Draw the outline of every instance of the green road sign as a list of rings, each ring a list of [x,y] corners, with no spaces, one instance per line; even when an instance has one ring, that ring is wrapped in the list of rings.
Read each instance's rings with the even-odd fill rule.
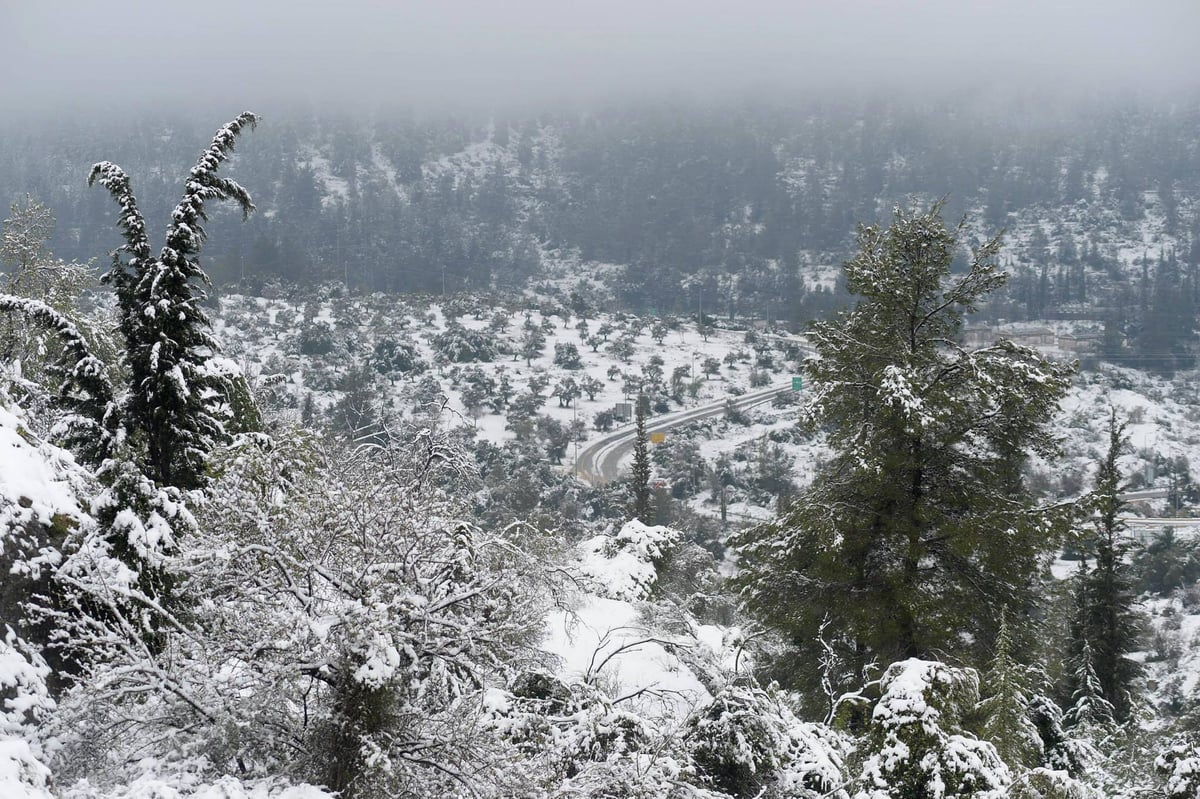
[[[803,385],[803,380],[802,376],[793,376],[791,379],[791,387],[794,392],[798,392],[802,391]]]

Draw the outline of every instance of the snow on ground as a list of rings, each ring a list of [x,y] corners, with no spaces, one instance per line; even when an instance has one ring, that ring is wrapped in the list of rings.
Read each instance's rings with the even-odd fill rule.
[[[386,183],[396,195],[398,199],[404,202],[408,200],[408,193],[406,189],[397,179],[397,171],[395,167],[383,153],[381,145],[376,141],[371,147],[371,155],[372,163],[376,170],[384,176]]]
[[[1064,457],[1052,467],[1067,487],[1090,488],[1098,459],[1106,449],[1110,408],[1116,408],[1119,418],[1127,421],[1128,449],[1119,461],[1130,489],[1158,488],[1166,490],[1200,474],[1200,398],[1194,389],[1200,380],[1199,372],[1180,372],[1172,378],[1158,377],[1135,370],[1106,366],[1099,372],[1080,374],[1063,402],[1056,427],[1062,438]],[[1166,496],[1135,503],[1134,510],[1142,515],[1166,515],[1171,512]]]
[[[305,158],[299,165],[311,169],[314,176],[323,190],[322,205],[326,207],[347,200],[349,196],[349,183],[347,179],[334,174],[330,161],[316,149],[311,146],[302,151]]]
[[[338,381],[355,364],[369,361],[374,343],[385,335],[412,343],[431,369],[414,379],[376,377],[386,410],[402,415],[412,415],[414,384],[433,376],[448,399],[440,424],[470,428],[480,438],[499,443],[513,436],[505,415],[485,406],[468,409],[462,399],[463,375],[476,368],[496,381],[506,376],[515,397],[537,386],[544,401],[538,411],[565,426],[578,422],[581,439],[570,446],[559,468],[570,471],[576,449],[599,434],[594,427],[595,415],[630,401],[653,355],[661,359],[662,382],[669,384],[677,369],[682,377],[681,401],[670,400],[669,412],[722,401],[750,390],[754,373],[771,384],[784,384],[800,367],[790,337],[756,334],[741,330],[715,328],[705,341],[691,320],[678,320],[659,343],[652,335],[653,319],[601,313],[589,316],[582,330],[580,318],[550,299],[527,298],[510,306],[468,298],[366,297],[313,299],[302,301],[225,296],[214,324],[227,352],[251,375],[284,373],[289,400],[298,409],[309,391],[320,409],[329,409],[339,397]],[[1181,373],[1171,380],[1132,370],[1106,366],[1100,371],[1079,374],[1055,424],[1063,440],[1063,458],[1053,463],[1034,462],[1049,496],[1071,496],[1089,488],[1098,457],[1104,451],[1109,407],[1114,406],[1129,423],[1130,450],[1120,462],[1134,487],[1168,488],[1185,462],[1191,475],[1200,475],[1200,397],[1196,396],[1197,373]],[[711,465],[723,454],[753,461],[755,449],[769,438],[791,458],[793,482],[806,486],[827,453],[822,443],[793,433],[798,408],[766,404],[748,413],[748,424],[720,425],[697,437],[700,456]],[[488,363],[439,363],[431,339],[445,330],[451,305],[458,323],[511,350]],[[305,315],[333,326],[336,348],[330,355],[301,356],[298,345]],[[600,384],[593,400],[584,395],[566,405],[553,396],[554,388],[567,376],[578,382],[589,376]],[[767,518],[774,507],[746,505],[746,497],[734,496],[726,512],[744,520]],[[545,342],[539,354],[527,361],[519,352],[526,324],[544,330]],[[580,352],[581,368],[568,370],[554,364],[555,345],[572,345]],[[717,501],[703,490],[690,501],[694,510],[716,516]],[[1134,511],[1149,515],[1165,513],[1166,499],[1150,499]],[[609,348],[625,334],[633,346],[623,357]],[[604,327],[612,327],[594,352],[586,341]],[[703,364],[709,357],[721,364],[713,375],[704,375]],[[771,366],[755,366],[765,353]],[[499,310],[509,314],[503,321],[493,320]],[[684,429],[668,436],[693,435]]]
[[[737,662],[737,632],[712,625],[701,625],[688,618],[686,632],[673,624],[669,633],[656,623],[654,604],[649,601],[657,575],[656,564],[680,538],[679,532],[662,526],[646,526],[635,520],[627,523],[615,536],[601,536],[578,545],[574,567],[585,587],[575,608],[557,611],[549,615],[543,648],[560,659],[560,672],[565,678],[601,684],[613,699],[629,697],[640,710],[680,720],[700,703],[711,699],[710,692],[688,663],[706,662],[716,671],[733,672]],[[681,650],[691,653],[689,658],[680,657]]]
[[[79,520],[86,515],[79,502],[80,490],[87,478],[84,470],[77,466],[71,454],[50,444],[40,441],[30,433],[18,417],[4,405],[5,397],[0,394],[0,546],[5,530],[33,522],[49,526],[54,524],[56,516]]]
[[[685,714],[709,697],[708,691],[697,678],[667,647],[699,645],[694,641],[679,637],[665,638],[642,618],[642,611],[632,603],[587,594],[573,611],[552,613],[548,620],[548,636],[542,647],[561,660],[560,674],[567,679],[600,682],[614,699],[640,694],[646,701],[636,703],[658,712],[665,711],[674,715]]]

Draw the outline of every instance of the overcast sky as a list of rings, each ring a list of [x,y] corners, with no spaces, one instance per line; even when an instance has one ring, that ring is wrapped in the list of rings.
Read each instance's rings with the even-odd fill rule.
[[[0,86],[0,115],[15,115],[43,102],[61,110],[75,103],[102,103],[120,108],[150,101],[182,106],[195,100],[262,109],[291,100],[332,101],[354,99],[430,107],[443,102],[490,107],[682,92],[702,99],[741,92],[844,85],[860,87],[1016,84],[1022,86],[1193,88],[1200,79],[1200,0],[736,0],[604,0],[441,0],[436,2],[273,0],[0,0],[0,57],[9,67]]]

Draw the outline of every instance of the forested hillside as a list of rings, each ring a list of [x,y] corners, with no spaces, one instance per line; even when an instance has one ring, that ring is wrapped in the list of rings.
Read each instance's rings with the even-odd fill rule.
[[[259,213],[245,226],[221,214],[205,264],[219,286],[239,281],[256,290],[274,279],[309,285],[337,279],[354,291],[472,291],[517,289],[559,268],[605,275],[618,301],[632,311],[696,309],[802,323],[846,302],[835,267],[850,254],[856,223],[886,220],[894,206],[945,197],[947,219],[967,218],[977,242],[994,230],[1008,229],[1010,286],[992,302],[991,318],[1038,319],[1066,313],[1106,323],[1108,355],[1187,362],[1177,343],[1192,330],[1200,254],[1200,228],[1195,203],[1200,194],[1200,107],[1188,97],[1169,103],[1084,97],[1067,103],[1030,92],[1002,99],[939,95],[936,100],[864,95],[785,103],[617,105],[585,112],[558,111],[527,117],[375,114],[352,116],[318,110],[283,114],[265,126],[254,149],[235,163],[240,180],[255,186]],[[203,130],[195,116],[146,116],[118,123],[68,119],[40,126],[7,126],[0,161],[0,196],[16,199],[28,193],[53,208],[60,224],[51,245],[62,258],[92,259],[111,224],[110,210],[83,186],[82,174],[102,156],[130,165],[146,208],[165,213],[178,187],[174,169]]]

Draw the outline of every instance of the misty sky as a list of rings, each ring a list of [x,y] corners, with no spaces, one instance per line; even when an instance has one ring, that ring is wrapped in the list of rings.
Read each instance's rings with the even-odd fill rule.
[[[0,114],[12,116],[44,103],[61,111],[73,105],[213,102],[259,109],[292,100],[327,102],[352,99],[433,107],[438,104],[499,106],[681,92],[700,98],[752,90],[779,92],[815,86],[1040,86],[1194,88],[1200,76],[1200,0],[791,0],[657,0],[589,2],[566,0],[444,0],[440,2],[268,0],[69,0],[0,0],[0,57],[10,66],[0,91]]]

